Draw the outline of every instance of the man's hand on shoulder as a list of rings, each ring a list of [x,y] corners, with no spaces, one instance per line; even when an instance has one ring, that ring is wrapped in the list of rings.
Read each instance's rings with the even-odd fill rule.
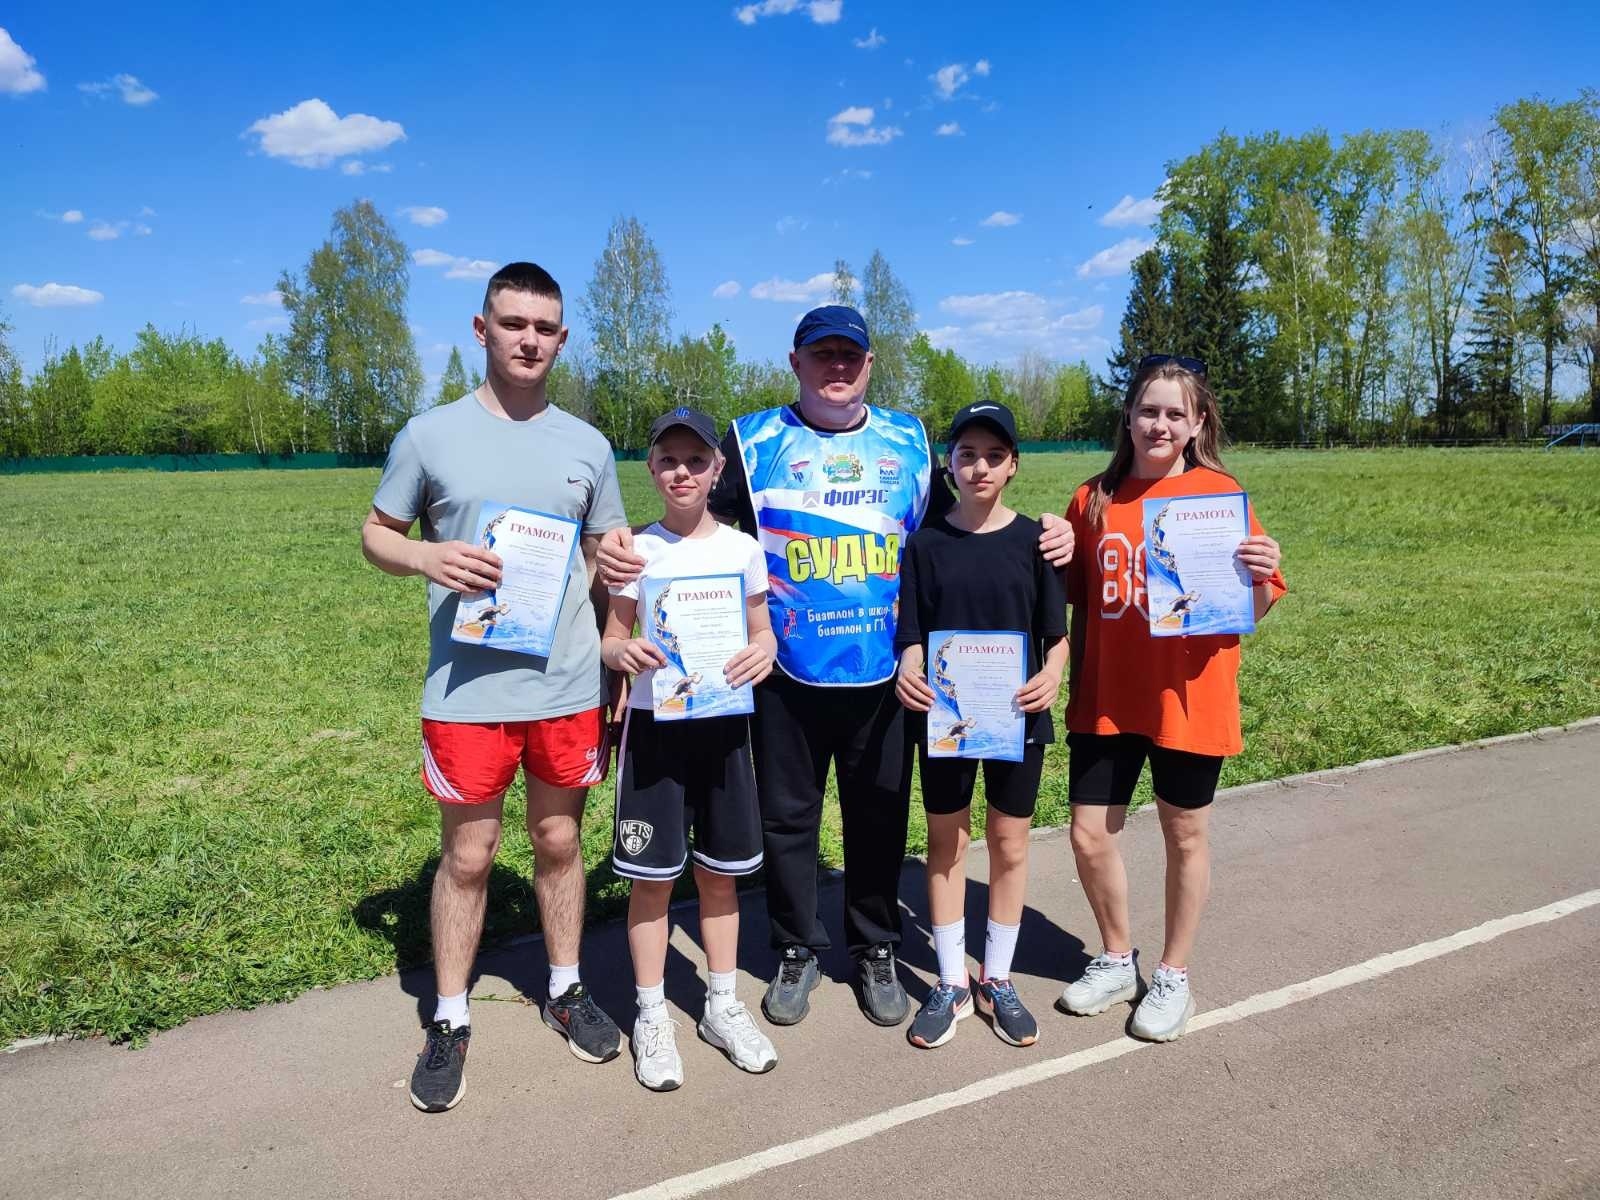
[[[1071,524],[1059,515],[1046,512],[1039,519],[1043,530],[1039,543],[1040,553],[1052,567],[1059,569],[1067,565],[1071,560],[1074,552],[1075,538]]]
[[[633,531],[625,525],[607,532],[601,537],[596,554],[596,560],[601,580],[608,588],[621,588],[634,581],[642,572],[646,561],[633,551]]]

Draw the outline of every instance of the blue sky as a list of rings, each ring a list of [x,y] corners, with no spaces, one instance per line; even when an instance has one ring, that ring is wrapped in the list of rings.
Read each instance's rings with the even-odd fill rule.
[[[1353,20],[1332,4],[1072,6],[767,0],[746,6],[723,3],[465,7],[443,17],[430,5],[20,5],[0,15],[0,304],[26,367],[38,367],[47,349],[102,334],[122,348],[145,323],[225,338],[243,352],[284,321],[270,294],[281,268],[300,269],[339,205],[367,196],[393,220],[415,255],[409,311],[429,377],[437,376],[452,343],[474,354],[469,327],[488,270],[515,257],[540,261],[564,284],[575,339],[585,336],[578,302],[612,218],[631,213],[645,223],[666,260],[678,330],[696,334],[721,321],[746,358],[777,358],[837,256],[859,269],[878,247],[911,290],[922,327],[970,357],[1006,360],[1029,348],[1100,364],[1115,333],[1126,289],[1125,261],[1147,236],[1148,205],[1167,160],[1187,155],[1221,130],[1480,129],[1499,103],[1532,94],[1563,100],[1596,83],[1600,28],[1589,4],[1528,2],[1514,9],[1465,0],[1441,23],[1438,7],[1401,0]]]

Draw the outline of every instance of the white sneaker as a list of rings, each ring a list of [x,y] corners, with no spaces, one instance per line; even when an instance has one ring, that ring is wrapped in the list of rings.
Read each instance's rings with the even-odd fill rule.
[[[635,1059],[635,1075],[639,1082],[648,1089],[660,1092],[674,1090],[683,1084],[683,1066],[675,1041],[675,1022],[669,1018],[655,1022],[636,1020],[632,1037],[632,1049]]]
[[[766,1073],[777,1065],[777,1055],[771,1041],[759,1030],[744,1004],[735,1002],[719,1011],[707,1008],[698,1026],[699,1035],[711,1045],[722,1050],[737,1067],[750,1073]]]
[[[1136,1010],[1130,1025],[1130,1033],[1136,1037],[1153,1042],[1168,1042],[1183,1036],[1189,1020],[1196,1012],[1196,1004],[1188,983],[1187,974],[1159,966],[1152,976],[1148,991]]]
[[[1136,952],[1125,962],[1111,958],[1102,953],[1091,961],[1080,978],[1065,988],[1059,1000],[1059,1007],[1070,1013],[1087,1016],[1100,1014],[1115,1004],[1135,999],[1139,990]]]

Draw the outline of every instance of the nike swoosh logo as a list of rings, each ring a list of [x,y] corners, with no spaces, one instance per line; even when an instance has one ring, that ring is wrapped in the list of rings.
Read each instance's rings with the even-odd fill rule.
[[[998,411],[998,406],[990,405],[980,405],[972,407],[969,411],[975,413],[985,411]]]

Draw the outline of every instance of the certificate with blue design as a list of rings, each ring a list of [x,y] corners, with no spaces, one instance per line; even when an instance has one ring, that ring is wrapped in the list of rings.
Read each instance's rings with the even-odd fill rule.
[[[500,584],[492,590],[462,594],[458,599],[451,637],[453,641],[547,658],[552,650],[572,563],[581,535],[578,521],[494,502],[486,502],[479,512],[477,545],[498,555],[502,563]]]
[[[664,580],[641,579],[647,635],[667,660],[668,666],[655,668],[651,676],[653,714],[658,722],[753,713],[753,686],[728,687],[724,669],[729,661],[749,644],[745,602],[745,582],[743,574],[680,577]]]
[[[1147,607],[1152,637],[1242,634],[1255,632],[1253,583],[1248,572],[1235,557],[1236,549],[1250,533],[1248,495],[1239,493],[1144,500],[1143,507]]]
[[[927,647],[927,672],[935,700],[927,716],[927,745],[929,757],[984,759],[1022,761],[1025,740],[1025,716],[1014,697],[1026,681],[1028,668],[1027,637],[1021,632],[944,630],[931,633]]]

